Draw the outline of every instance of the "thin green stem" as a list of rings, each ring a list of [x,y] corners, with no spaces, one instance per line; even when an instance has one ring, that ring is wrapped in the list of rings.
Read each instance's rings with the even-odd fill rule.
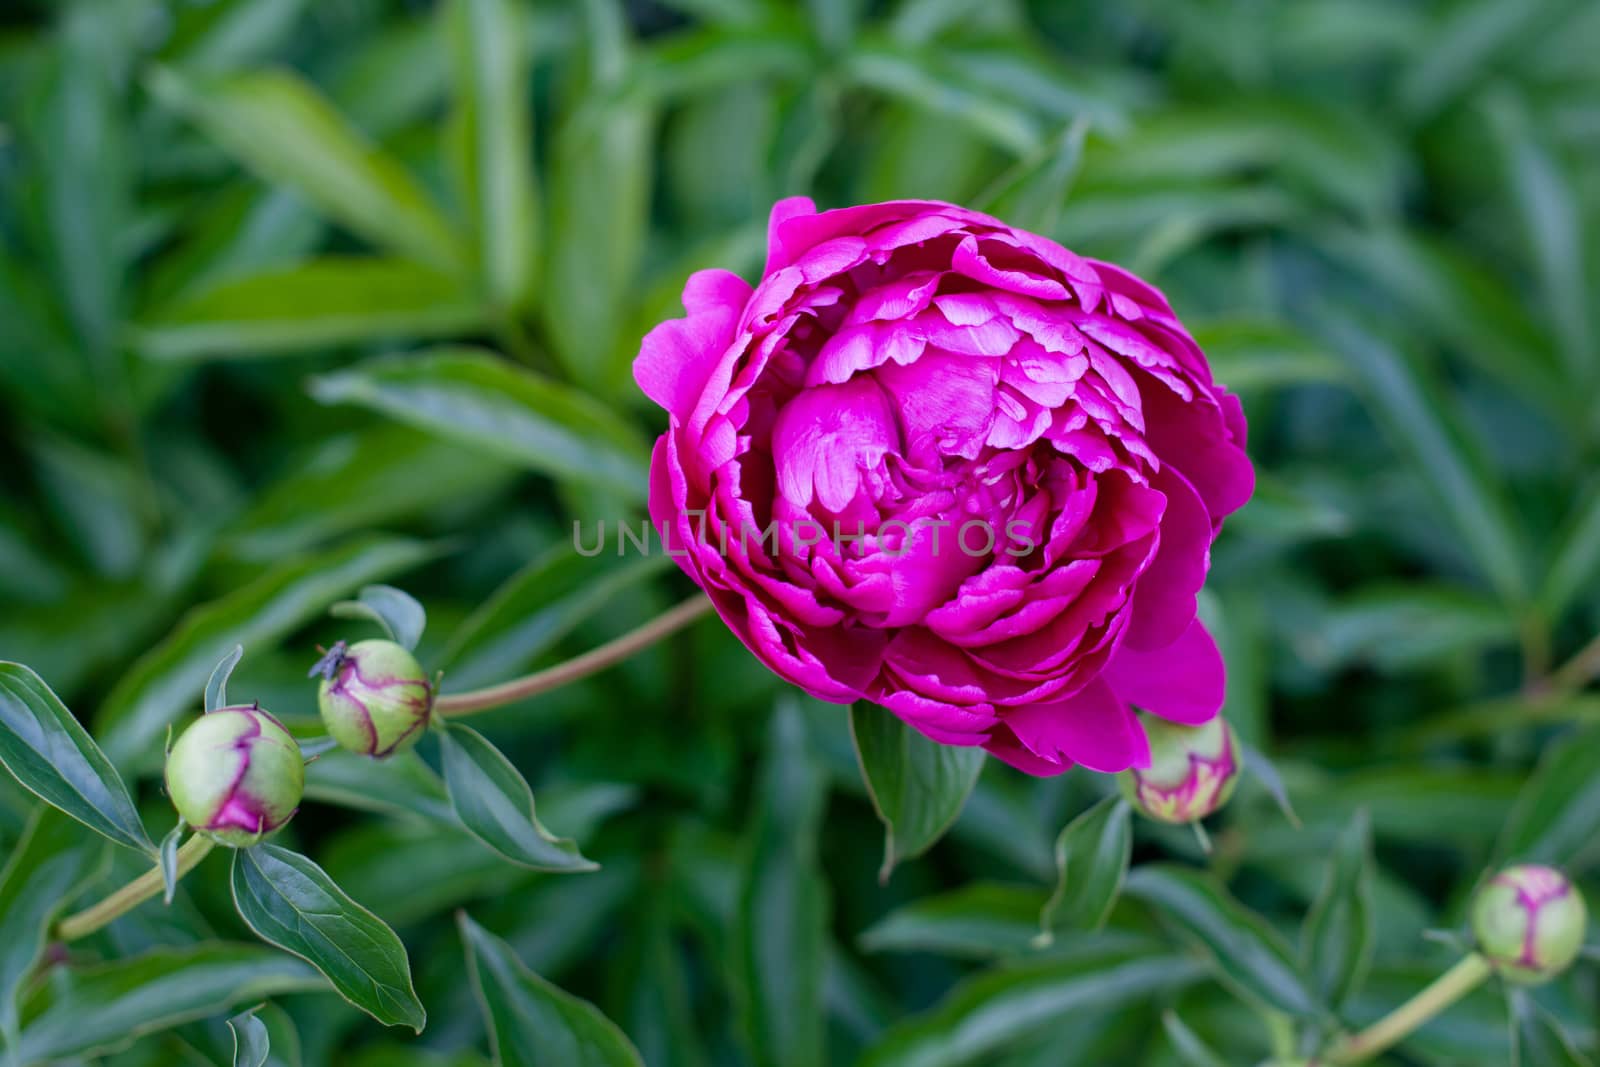
[[[1485,957],[1475,952],[1467,955],[1417,995],[1368,1028],[1336,1044],[1327,1057],[1329,1064],[1348,1065],[1368,1061],[1400,1041],[1477,987],[1491,975],[1492,969]]]
[[[1600,635],[1598,635],[1548,677],[1548,688],[1563,694],[1579,691],[1600,674]]]
[[[434,710],[442,716],[453,717],[466,715],[517,702],[561,687],[608,668],[680,630],[711,610],[711,602],[703,595],[696,595],[641,626],[584,654],[544,670],[486,688],[455,694],[442,695],[435,701]]]
[[[100,929],[145,901],[161,894],[165,886],[161,869],[157,867],[146,872],[90,907],[65,918],[57,925],[56,936],[63,941],[77,940]],[[198,834],[191,837],[177,852],[176,875],[180,878],[194,868],[214,847],[212,840]]]

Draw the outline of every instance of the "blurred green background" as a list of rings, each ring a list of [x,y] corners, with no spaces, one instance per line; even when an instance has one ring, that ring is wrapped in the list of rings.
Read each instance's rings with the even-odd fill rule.
[[[642,332],[668,316],[691,269],[759,270],[771,201],[806,193],[824,207],[913,195],[961,201],[1133,269],[1160,285],[1247,407],[1261,488],[1219,541],[1206,604],[1231,664],[1230,719],[1279,765],[1306,826],[1296,833],[1252,783],[1216,828],[1218,873],[1291,936],[1337,831],[1365,808],[1377,833],[1379,934],[1373,978],[1347,1014],[1372,1019],[1450,959],[1423,931],[1455,926],[1547,739],[1598,714],[1600,565],[1600,6],[1589,0],[1127,0],[1101,3],[1006,0],[591,0],[572,4],[492,0],[9,0],[0,16],[0,657],[32,665],[88,723],[124,772],[155,772],[167,723],[194,710],[211,664],[238,639],[248,652],[231,685],[294,723],[311,723],[314,646],[347,632],[322,610],[373,580],[405,586],[431,613],[422,659],[462,689],[558,660],[632,627],[691,591],[664,558],[577,558],[570,523],[642,513],[644,457],[661,421],[628,374]],[[450,829],[408,822],[326,786],[290,830],[344,886],[406,935],[432,1025],[407,1047],[331,997],[286,998],[312,1065],[481,1064],[486,1049],[449,915],[463,905],[543,974],[604,1007],[656,1066],[851,1064],[888,1027],[940,1002],[960,977],[1026,952],[1052,871],[1053,834],[1107,784],[1086,773],[1035,782],[992,764],[949,840],[878,887],[881,834],[861,787],[841,709],[799,702],[782,810],[762,804],[767,727],[783,689],[712,621],[603,676],[483,720],[539,790],[541,816],[606,867],[565,880],[510,870]],[[1019,1026],[990,1067],[1181,1064],[1151,1002],[1138,1000]],[[1508,1064],[1503,1003],[1487,992],[1392,1063]],[[1201,984],[1169,1002],[1233,1064],[1262,1057],[1267,1035],[1224,991]],[[123,921],[108,952],[238,930],[204,876],[188,909]],[[1592,975],[1540,994],[1591,1054],[1600,1021]],[[1567,791],[1578,870],[1591,866],[1600,786],[1581,761]],[[211,1029],[141,1039],[116,1064],[208,1062]],[[1143,826],[1135,857],[1202,860],[1191,838]],[[1152,927],[1137,905],[1123,904],[1112,926],[1131,938]],[[21,804],[8,801],[0,841],[18,833]]]

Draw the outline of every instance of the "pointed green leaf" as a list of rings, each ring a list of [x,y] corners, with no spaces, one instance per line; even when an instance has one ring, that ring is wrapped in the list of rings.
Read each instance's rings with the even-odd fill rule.
[[[795,698],[782,698],[770,720],[761,775],[756,788],[744,866],[739,885],[735,916],[734,975],[745,1036],[755,1067],[823,1067],[826,1061],[823,997],[829,900],[818,857],[818,834],[826,792],[826,777],[811,750],[802,713]]]
[[[565,992],[536,975],[524,965],[508,944],[484,930],[463,913],[458,913],[458,924],[465,947],[469,974],[488,1029],[495,1067],[644,1067],[641,1057],[624,1033],[592,1005]]]
[[[431,548],[411,539],[376,537],[360,539],[306,558],[291,559],[219,599],[192,609],[167,638],[140,659],[113,689],[101,707],[96,723],[103,733],[108,754],[119,763],[152,770],[160,765],[159,740],[165,728],[193,704],[219,656],[235,643],[267,645],[324,611],[329,604],[367,583],[406,569],[429,557]]]
[[[633,387],[626,374],[633,339],[622,336],[627,304],[645,250],[656,148],[657,113],[651,102],[597,91],[559,124],[551,151],[547,217],[551,225],[545,255],[541,309],[555,354],[569,377],[600,394]]]
[[[941,745],[923,736],[887,710],[861,701],[851,707],[850,721],[858,762],[875,808],[886,829],[885,853],[878,877],[885,883],[898,862],[921,855],[942,837],[960,813],[982,770],[985,754],[981,748]]]
[[[181,820],[164,837],[160,844],[158,865],[163,879],[163,901],[168,907],[172,904],[180,875],[178,869],[178,849],[185,830],[185,824]]]
[[[420,341],[462,335],[483,328],[488,317],[484,304],[464,291],[461,281],[434,269],[407,261],[373,257],[329,256],[224,279],[157,309],[132,328],[132,345],[145,357],[157,360],[184,361],[272,356],[354,344],[400,340]]]
[[[209,712],[227,706],[226,685],[229,678],[243,656],[243,645],[236,644],[232,650],[215,667],[205,687],[204,711]]]
[[[64,971],[56,982],[41,984],[27,1003],[18,1054],[24,1064],[96,1055],[126,1046],[138,1037],[218,1014],[236,1005],[286,993],[326,991],[326,982],[302,961],[263,946],[204,941],[184,948],[161,948],[136,956]]]
[[[1265,920],[1238,902],[1211,878],[1188,869],[1163,864],[1137,867],[1127,879],[1125,893],[1148,904],[1161,918],[1208,954],[1218,978],[1248,1001],[1301,1018],[1316,1018],[1323,1010],[1282,939]]]
[[[331,606],[330,614],[342,618],[365,618],[377,622],[392,640],[409,650],[414,650],[426,627],[426,613],[421,604],[402,590],[386,585],[372,585],[362,588],[356,601],[341,601]]]
[[[1495,853],[1501,862],[1539,863],[1579,872],[1589,869],[1600,857],[1600,727],[1591,726],[1577,730],[1548,748],[1535,773],[1523,786],[1507,816]]]
[[[452,133],[456,141],[458,179],[477,239],[481,273],[490,299],[500,308],[510,309],[524,300],[531,291],[536,260],[538,216],[531,136],[530,87],[524,30],[519,9],[507,0],[453,0],[446,13],[453,58],[455,93]]]
[[[0,661],[0,762],[24,788],[112,841],[152,856],[157,852],[115,767],[67,708],[32,670],[20,664]]]
[[[415,992],[405,946],[388,926],[348,896],[309,858],[268,843],[234,852],[231,878],[234,903],[241,917],[259,937],[306,960],[322,972],[345,999],[385,1025],[406,1025],[421,1033],[427,1016]]]
[[[1107,796],[1067,824],[1057,838],[1054,851],[1058,883],[1040,913],[1040,933],[1034,944],[1042,948],[1053,942],[1055,931],[1063,927],[1098,929],[1108,917],[1127,876],[1132,847],[1131,808],[1119,795]]]
[[[266,1024],[255,1015],[260,1005],[227,1019],[227,1025],[233,1039],[233,1067],[265,1067],[271,1052],[270,1036]]]
[[[104,874],[109,851],[99,838],[85,837],[76,823],[49,807],[37,807],[0,873],[0,1038],[7,1047],[14,1046],[19,1022],[19,999],[45,948],[48,932],[56,917],[86,889]]]
[[[1175,1012],[1168,1010],[1162,1014],[1163,1026],[1178,1058],[1187,1067],[1227,1067],[1225,1061],[1204,1043],[1202,1039],[1189,1028]]]
[[[352,403],[372,408],[402,422],[541,471],[621,493],[629,499],[641,499],[647,487],[647,453],[636,432],[610,410],[581,393],[504,362],[488,352],[466,348],[439,348],[404,356],[383,358],[313,380],[311,394],[322,403]]]
[[[858,1067],[963,1067],[982,1062],[1020,1040],[1073,1016],[1106,1013],[1151,1001],[1195,983],[1204,973],[1194,962],[1139,944],[1094,935],[1055,955],[995,968],[961,983],[932,1010],[890,1028],[858,1061]]]
[[[1600,483],[1581,496],[1555,541],[1549,566],[1540,590],[1539,603],[1546,618],[1553,621],[1560,619],[1573,602],[1591,588],[1600,575]]]
[[[1330,857],[1323,885],[1305,920],[1301,934],[1301,950],[1304,966],[1322,999],[1336,1009],[1360,987],[1369,967],[1376,939],[1376,917],[1373,898],[1374,876],[1370,821],[1364,810],[1341,832]]]
[[[574,841],[554,836],[541,825],[535,813],[533,793],[518,769],[495,747],[474,730],[458,723],[447,723],[439,733],[443,773],[450,801],[463,826],[486,846],[513,863],[536,870],[563,872],[595,871],[597,865],[583,857]]]
[[[1509,189],[1533,254],[1550,319],[1559,338],[1566,371],[1574,382],[1593,382],[1597,356],[1591,311],[1593,300],[1584,254],[1584,207],[1573,180],[1564,171],[1557,156],[1538,139],[1526,111],[1508,89],[1501,87],[1490,94],[1486,108],[1490,127],[1504,154]]]
[[[1040,912],[1047,898],[1040,888],[976,882],[941,894],[917,899],[890,912],[860,934],[858,941],[863,952],[929,952],[953,957],[983,960],[1026,952],[1038,932]]]
[[[1486,472],[1479,450],[1472,447],[1446,402],[1418,368],[1385,341],[1348,320],[1325,315],[1324,324],[1336,347],[1348,360],[1377,417],[1401,450],[1407,453],[1488,580],[1506,601],[1516,604],[1527,596],[1527,581],[1521,541],[1498,486]]]
[[[1595,1061],[1581,1051],[1579,1043],[1563,1024],[1546,1010],[1525,990],[1512,991],[1513,1023],[1515,1030],[1514,1067],[1593,1067]]]
[[[1275,764],[1256,748],[1240,742],[1239,746],[1245,772],[1255,777],[1268,792],[1291,825],[1297,829],[1301,827],[1301,822],[1293,807],[1286,785]]]
[[[158,100],[196,122],[215,143],[267,180],[295,188],[331,218],[374,243],[454,274],[464,259],[458,241],[420,183],[396,160],[369,142],[309,82],[287,70],[262,70],[214,79],[193,79],[170,68],[156,68],[149,78],[149,87]]]

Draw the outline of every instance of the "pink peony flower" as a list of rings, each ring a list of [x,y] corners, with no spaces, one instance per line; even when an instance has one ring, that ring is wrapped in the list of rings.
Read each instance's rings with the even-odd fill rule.
[[[820,213],[799,197],[773,207],[767,264],[757,287],[722,269],[697,272],[684,288],[685,319],[664,322],[647,335],[634,368],[640,388],[670,415],[653,455],[650,512],[665,541],[735,634],[773,671],[822,700],[876,702],[939,743],[979,746],[1029,774],[1058,774],[1075,763],[1107,773],[1148,764],[1149,746],[1133,707],[1191,726],[1212,719],[1224,700],[1224,664],[1195,610],[1218,526],[1254,489],[1241,404],[1213,381],[1204,356],[1158,291],[1127,272],[975,212],[941,202],[888,202]]]

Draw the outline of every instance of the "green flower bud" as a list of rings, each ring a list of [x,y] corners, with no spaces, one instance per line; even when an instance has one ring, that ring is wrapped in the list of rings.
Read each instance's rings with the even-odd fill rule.
[[[1586,931],[1586,907],[1580,892],[1562,872],[1546,866],[1524,865],[1505,868],[1489,880],[1478,892],[1472,907],[1472,924],[1479,950],[1506,980],[1531,986],[1549,981],[1566,970],[1578,955],[1584,943]]]
[[[278,720],[255,705],[222,708],[203,715],[182,733],[168,755],[165,774],[167,791],[181,818],[198,832],[228,847],[249,847],[283,826],[296,812],[304,788],[304,761],[298,744]]]
[[[1142,721],[1151,749],[1150,767],[1130,769],[1119,775],[1119,788],[1126,799],[1143,814],[1154,820],[1182,825],[1209,816],[1227,803],[1237,784],[1242,762],[1230,727],[1220,715],[1199,727],[1190,727],[1147,716]]]
[[[414,744],[431,717],[432,687],[422,667],[408,650],[390,640],[366,640],[347,647],[340,641],[312,671],[324,675],[318,694],[319,711],[327,731],[343,749],[380,758],[402,751]]]

